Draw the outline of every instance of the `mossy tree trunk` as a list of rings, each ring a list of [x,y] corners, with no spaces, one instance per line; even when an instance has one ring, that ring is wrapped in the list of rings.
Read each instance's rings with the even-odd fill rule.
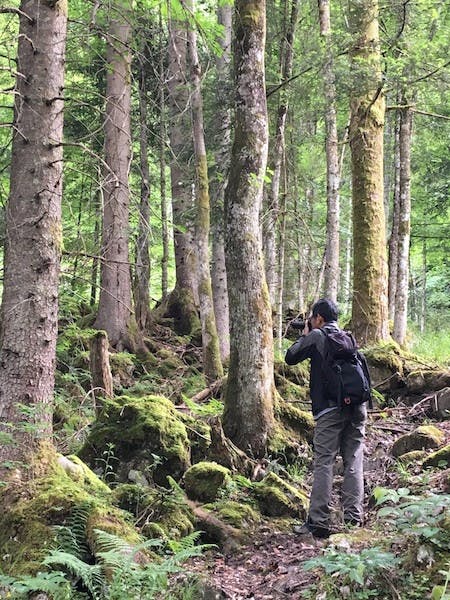
[[[237,0],[235,7],[235,43],[234,47],[236,104],[235,135],[232,151],[230,173],[225,199],[226,229],[226,259],[230,308],[230,363],[223,419],[224,431],[238,447],[259,456],[264,453],[268,436],[273,424],[274,381],[273,376],[273,344],[271,310],[263,266],[259,219],[268,147],[267,112],[264,75],[265,22],[265,1],[261,0],[249,3],[244,0]]]
[[[111,12],[107,36],[106,112],[104,126],[105,141],[104,141],[106,169],[104,175],[103,189],[104,193],[102,243],[101,286],[98,313],[95,328],[107,331],[110,344],[119,350],[126,348],[134,350],[133,335],[137,329],[132,308],[131,279],[129,259],[129,212],[130,194],[128,177],[131,159],[131,134],[130,130],[131,100],[131,74],[130,70],[131,58],[129,47],[131,36],[130,16],[131,12],[131,0],[118,0]]]
[[[400,168],[399,119],[397,116],[395,120],[394,145],[394,181],[393,196],[392,219],[388,248],[389,263],[388,264],[389,271],[388,284],[388,311],[389,319],[393,321],[395,317],[395,303],[397,283],[398,257],[399,230],[400,208]]]
[[[188,32],[188,48],[190,68],[190,76],[192,88],[190,96],[191,102],[193,137],[194,147],[196,180],[195,185],[196,207],[196,240],[198,260],[198,292],[202,333],[202,344],[203,370],[208,382],[212,382],[222,377],[223,373],[214,310],[210,269],[209,241],[210,219],[210,206],[208,172],[203,120],[203,103],[201,91],[201,69],[198,56],[196,30],[190,25]],[[185,4],[188,10],[193,13],[194,7],[192,0],[186,0]]]
[[[383,132],[385,105],[382,89],[377,0],[351,1],[349,14],[353,37],[353,44],[350,54],[352,83],[351,104],[351,117],[349,134],[352,164],[352,192],[353,214],[354,268],[352,310],[352,325],[355,336],[361,344],[388,339],[388,325],[387,276],[385,226],[383,195]]]
[[[340,200],[339,194],[340,178],[336,108],[336,94],[331,33],[330,0],[319,0],[319,17],[320,31],[323,41],[325,60],[323,70],[323,76],[325,103],[326,145],[327,179],[327,215],[324,283],[324,295],[336,302],[337,299],[339,276],[339,254],[340,242],[339,238]]]
[[[216,58],[217,82],[216,108],[214,124],[216,129],[215,140],[215,162],[210,183],[212,207],[212,224],[211,228],[212,246],[212,269],[211,273],[215,316],[222,361],[228,360],[230,351],[229,330],[229,311],[225,254],[224,225],[224,197],[229,168],[231,144],[231,51],[232,17],[232,5],[220,3],[217,9],[218,21],[223,27],[223,33],[219,40],[222,50],[222,54]]]
[[[58,303],[58,285],[62,236],[61,225],[63,105],[65,48],[67,15],[65,3],[46,0],[22,0],[20,7],[17,75],[15,91],[15,106],[10,179],[10,194],[6,210],[5,266],[1,312],[0,371],[0,478],[7,478],[9,474],[22,474],[29,454],[35,451],[40,441],[51,437]]]
[[[168,63],[167,83],[168,87],[170,158],[170,166],[176,276],[176,285],[168,300],[168,315],[174,317],[176,330],[182,334],[189,334],[198,316],[197,256],[194,241],[193,201],[192,190],[192,168],[189,162],[192,155],[192,141],[190,115],[186,108],[189,104],[189,92],[187,80],[187,28],[184,15],[180,11],[180,6],[175,3],[170,3]]]
[[[401,346],[405,343],[407,328],[409,273],[409,256],[410,234],[411,204],[411,153],[413,112],[408,105],[408,100],[405,93],[402,98],[403,107],[400,112],[400,127],[399,138],[400,160],[400,186],[399,209],[398,238],[398,256],[397,277],[395,301],[395,313],[393,333],[393,337]]]
[[[147,43],[143,41],[138,65],[139,73],[139,119],[140,123],[139,142],[141,189],[139,212],[138,234],[136,242],[136,252],[134,286],[135,316],[138,327],[141,331],[145,331],[149,323],[150,313],[150,263],[149,246],[150,224],[150,175],[148,155],[148,127],[147,123],[148,115],[147,87],[146,64],[148,60],[148,52]],[[145,36],[145,29],[140,35]]]

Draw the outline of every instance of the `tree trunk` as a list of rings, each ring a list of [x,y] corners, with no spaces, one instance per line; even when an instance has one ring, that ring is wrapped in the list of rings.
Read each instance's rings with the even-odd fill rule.
[[[211,184],[212,216],[212,269],[211,273],[215,315],[222,361],[228,360],[230,351],[229,326],[229,313],[227,281],[225,258],[224,223],[224,199],[225,187],[228,176],[230,158],[231,136],[231,107],[230,80],[232,12],[232,5],[220,3],[217,11],[219,24],[223,25],[223,35],[219,41],[222,48],[222,54],[216,59],[217,81],[217,101],[215,122],[218,129],[215,138],[215,162]]]
[[[383,198],[383,128],[385,107],[381,84],[380,56],[378,22],[378,5],[376,0],[365,0],[361,2],[353,2],[350,7],[350,19],[355,41],[351,50],[351,65],[355,83],[351,98],[350,142],[352,158],[352,190],[353,212],[354,268],[352,315],[353,332],[361,344],[388,339],[387,267],[386,259],[385,220]]]
[[[397,280],[395,302],[395,313],[393,337],[400,345],[404,345],[407,331],[408,297],[409,275],[409,255],[410,233],[411,203],[411,152],[413,111],[409,108],[402,108],[400,112],[400,130],[399,134],[400,156],[400,199],[398,237],[398,259]],[[403,94],[402,105],[408,105],[407,97]]]
[[[235,7],[235,53],[236,125],[231,161],[230,175],[225,198],[226,230],[226,259],[230,308],[230,364],[223,419],[225,433],[240,449],[249,450],[257,457],[264,453],[268,436],[273,426],[273,403],[275,391],[273,373],[273,340],[270,302],[264,274],[259,223],[259,212],[261,207],[263,184],[267,160],[268,132],[264,72],[265,22],[265,0],[258,0],[250,4],[244,0],[237,0]]]
[[[144,42],[139,61],[139,107],[140,129],[139,143],[140,151],[140,161],[141,191],[139,213],[138,235],[136,242],[136,259],[134,288],[135,316],[139,331],[145,331],[148,325],[150,313],[150,265],[149,244],[150,222],[150,177],[148,155],[147,94],[146,62],[147,60],[146,43]]]
[[[331,38],[330,11],[330,0],[319,0],[319,11],[320,33],[324,40],[325,54],[325,60],[323,78],[324,82],[325,106],[326,140],[327,184],[327,215],[324,284],[324,295],[336,303],[337,299],[339,278],[339,248],[340,200],[339,196],[340,178],[336,113],[336,95]]]
[[[399,119],[396,119],[394,139],[394,180],[393,203],[391,230],[388,247],[389,255],[388,299],[389,319],[394,322],[395,314],[395,303],[397,283],[398,265],[399,235],[400,203],[400,164]]]
[[[198,259],[198,292],[202,330],[203,370],[208,382],[212,382],[223,376],[223,370],[220,355],[219,342],[215,320],[210,271],[209,248],[210,208],[208,172],[203,120],[203,104],[201,92],[201,71],[197,49],[197,38],[195,30],[190,26],[188,33],[188,47],[192,88],[191,96],[192,123],[195,159],[196,185],[196,239]],[[189,11],[193,12],[193,0],[187,0],[186,5]]]
[[[125,348],[134,349],[134,345],[130,332],[133,328],[134,318],[132,308],[130,267],[129,260],[129,205],[130,197],[128,177],[131,159],[130,106],[131,83],[129,42],[131,29],[129,19],[132,3],[128,0],[122,0],[110,21],[107,37],[106,113],[104,126],[105,140],[105,161],[108,167],[103,184],[104,192],[102,248],[101,286],[97,319],[94,326],[107,332],[110,344],[119,350]]]
[[[191,167],[189,163],[192,153],[192,140],[190,132],[191,126],[188,110],[189,94],[186,77],[187,65],[187,39],[186,24],[173,19],[169,21],[168,82],[168,101],[170,109],[170,118],[169,134],[171,150],[170,169],[171,173],[172,205],[174,232],[174,242],[176,273],[176,286],[169,298],[168,314],[174,317],[175,328],[179,334],[189,334],[195,326],[197,318],[198,296],[197,275],[197,262],[194,242],[192,212],[193,208]]]
[[[270,169],[272,174],[269,188],[267,194],[267,205],[268,213],[264,235],[265,270],[271,305],[274,313],[277,307],[276,302],[279,285],[277,237],[277,225],[279,217],[279,199],[282,161],[284,153],[286,120],[288,109],[288,95],[286,86],[281,86],[279,94],[279,103],[274,141],[270,153],[272,158]],[[290,19],[283,36],[281,55],[282,64],[281,71],[281,83],[286,82],[292,76],[293,52],[293,45],[296,25],[298,18],[298,0],[292,0]]]
[[[164,80],[165,74],[163,44],[161,40],[160,47],[160,54],[159,75],[161,83],[160,88],[160,184],[160,206],[161,214],[162,246],[163,248],[161,262],[161,290],[162,302],[166,301],[168,294],[168,274],[169,252],[169,236],[167,206],[166,189],[166,150],[167,142],[166,119],[166,104]],[[159,22],[161,34],[163,30],[162,23],[161,7],[160,9]]]
[[[58,303],[58,285],[62,238],[61,223],[63,107],[65,46],[67,17],[63,4],[44,0],[23,0],[20,7],[18,57],[9,198],[6,211],[5,266],[1,312],[0,363],[0,479],[7,479],[11,474],[19,475],[40,442],[51,437]]]
[[[92,338],[90,350],[90,361],[91,383],[93,394],[95,401],[95,406],[96,414],[101,410],[103,398],[113,398],[113,383],[109,360],[109,344],[106,332],[100,331]]]

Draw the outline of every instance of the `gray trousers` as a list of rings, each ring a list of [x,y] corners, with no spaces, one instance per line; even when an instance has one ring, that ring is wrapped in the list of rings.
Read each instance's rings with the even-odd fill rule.
[[[362,523],[363,519],[363,499],[364,493],[363,462],[365,427],[367,412],[365,404],[350,408],[336,409],[321,415],[316,422],[314,437],[314,459],[313,482],[310,500],[309,516],[308,520],[310,524],[329,529],[330,525],[330,505],[333,482],[333,469],[337,453],[340,452],[344,465],[344,475],[342,489],[342,499],[344,515],[344,520]]]

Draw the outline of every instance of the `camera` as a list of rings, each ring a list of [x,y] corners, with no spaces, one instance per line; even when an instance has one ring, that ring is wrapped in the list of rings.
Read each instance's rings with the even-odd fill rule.
[[[307,323],[310,330],[312,329],[312,325],[310,319],[295,318],[290,322],[290,326],[294,329],[302,331],[305,327]]]

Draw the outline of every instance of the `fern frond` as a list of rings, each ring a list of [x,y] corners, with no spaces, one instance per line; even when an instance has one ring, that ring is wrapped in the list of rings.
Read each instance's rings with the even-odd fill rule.
[[[94,600],[100,600],[102,597],[102,590],[105,588],[106,582],[100,565],[90,565],[71,554],[60,551],[53,551],[43,560],[43,564],[47,566],[52,566],[56,565],[63,568],[77,578],[79,578],[91,594]]]
[[[39,592],[49,594],[55,600],[68,600],[71,596],[71,585],[62,572],[57,571],[55,572],[45,573],[40,572],[35,576],[25,576],[20,579],[8,577],[0,577],[0,593],[2,598],[10,598],[27,597],[32,593]]]
[[[94,529],[96,547],[98,551],[96,554],[100,552],[104,552],[113,551],[120,552],[124,554],[128,554],[133,550],[133,545],[128,542],[121,537],[114,534],[109,533],[99,529]]]
[[[172,552],[176,553],[182,550],[187,550],[185,549],[193,548],[201,535],[201,531],[195,531],[190,534],[184,537],[179,540],[168,540],[167,544]]]

